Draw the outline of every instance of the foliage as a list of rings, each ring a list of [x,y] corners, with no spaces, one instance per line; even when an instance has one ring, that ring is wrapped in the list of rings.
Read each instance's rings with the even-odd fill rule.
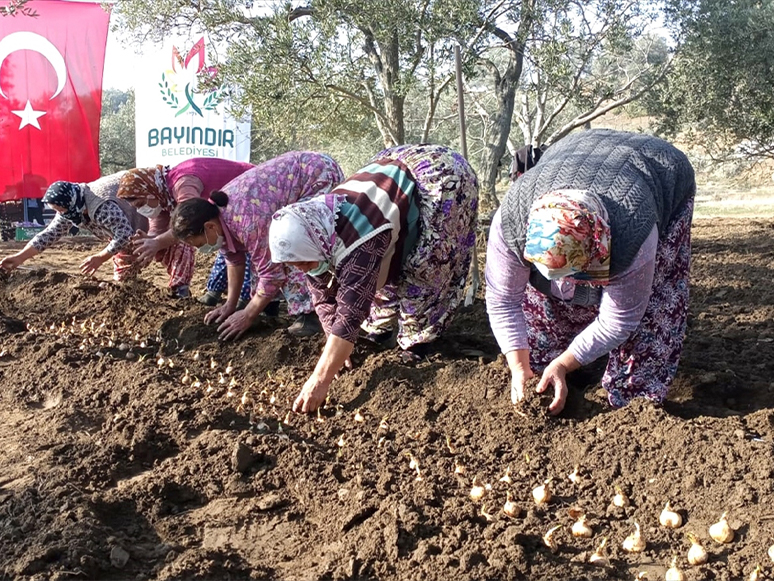
[[[142,37],[161,38],[171,30],[204,30],[214,39],[229,45],[219,64],[217,80],[238,89],[233,100],[241,109],[236,114],[250,110],[261,127],[269,129],[282,140],[293,139],[301,130],[334,139],[349,135],[363,136],[358,130],[376,125],[385,145],[404,143],[407,133],[404,112],[407,97],[418,87],[423,87],[422,100],[427,103],[426,124],[441,92],[448,89],[452,71],[452,42],[460,30],[476,17],[476,2],[472,0],[389,0],[377,3],[366,3],[349,0],[313,0],[307,5],[294,8],[283,2],[261,4],[260,11],[248,1],[214,0],[202,3],[192,3],[181,0],[121,0],[115,5],[120,27],[137,31]]]
[[[112,89],[103,91],[102,112],[100,123],[100,163],[102,174],[106,175],[134,167],[135,163],[135,100],[133,91],[125,92]]]
[[[649,112],[659,117],[659,130],[672,135],[684,130],[686,139],[705,146],[711,155],[720,155],[732,149],[744,155],[774,157],[774,3],[755,0],[693,0],[671,12],[671,22],[686,39],[675,64],[674,72],[658,93],[649,97],[646,102]]]

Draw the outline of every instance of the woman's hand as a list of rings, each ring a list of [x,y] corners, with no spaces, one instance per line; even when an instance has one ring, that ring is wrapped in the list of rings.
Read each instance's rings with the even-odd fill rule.
[[[236,311],[236,305],[230,305],[227,301],[226,303],[209,311],[205,316],[204,319],[205,324],[220,323],[224,322],[228,318]]]
[[[244,332],[248,330],[255,320],[256,317],[252,316],[247,309],[234,312],[218,327],[219,339],[224,341],[232,339],[238,339]]]
[[[528,380],[534,377],[534,373],[528,365],[526,368],[520,368],[512,371],[511,390],[511,402],[515,405],[524,400],[525,396],[525,388]]]
[[[304,385],[292,408],[294,412],[308,413],[317,410],[324,401],[334,378],[338,376],[342,369],[352,369],[350,357],[355,344],[331,334],[326,341],[326,345],[313,373]]]
[[[552,415],[557,415],[564,409],[568,392],[566,377],[567,373],[579,368],[580,364],[569,351],[565,351],[545,368],[540,381],[536,389],[537,393],[544,393],[552,385],[554,389],[554,398],[549,406],[549,410]]]
[[[148,237],[143,231],[139,231],[133,238],[133,254],[138,257],[138,260],[141,266],[145,266],[151,263],[159,251],[163,249],[161,243],[154,237]]]
[[[324,402],[330,387],[330,383],[323,380],[313,373],[311,377],[307,380],[295,401],[292,408],[294,412],[301,413],[310,413],[316,411]]]
[[[10,271],[14,270],[22,264],[23,264],[24,260],[22,257],[17,254],[15,254],[6,257],[0,261],[0,268]]]
[[[342,374],[343,370],[351,370],[353,369],[353,365],[350,358],[348,357],[347,357],[341,369],[334,377],[334,379],[338,379]]]
[[[82,274],[89,276],[93,275],[99,268],[103,263],[107,261],[109,257],[103,256],[100,254],[89,256],[89,257],[83,261],[80,265],[80,270]]]

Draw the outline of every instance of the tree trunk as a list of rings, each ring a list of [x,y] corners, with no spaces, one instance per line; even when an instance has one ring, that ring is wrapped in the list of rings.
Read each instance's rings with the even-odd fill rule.
[[[382,64],[380,79],[384,96],[384,112],[391,131],[391,136],[384,135],[386,148],[405,143],[404,105],[406,100],[401,87],[400,50],[398,34],[396,30],[388,43],[377,42],[380,49]]]
[[[500,204],[495,191],[500,172],[500,162],[506,150],[515,103],[515,95],[518,82],[518,74],[513,77],[513,67],[509,66],[496,88],[497,110],[492,119],[492,129],[489,133],[480,169],[480,192],[485,202],[495,207]]]

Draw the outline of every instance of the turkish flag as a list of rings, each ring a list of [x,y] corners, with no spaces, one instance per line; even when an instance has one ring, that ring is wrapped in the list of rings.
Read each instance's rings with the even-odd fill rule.
[[[99,178],[99,132],[102,92],[102,82],[109,15],[99,4],[58,0],[32,0],[24,6],[37,14],[33,16],[17,13],[13,16],[0,16],[0,201],[42,196],[50,183],[59,180],[86,182]],[[0,0],[0,6],[8,6],[8,1]]]

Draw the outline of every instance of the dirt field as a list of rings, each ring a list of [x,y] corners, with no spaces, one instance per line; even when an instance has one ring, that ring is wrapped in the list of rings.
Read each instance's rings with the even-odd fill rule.
[[[101,288],[69,273],[41,270],[17,272],[0,283],[0,579],[162,579],[372,579],[376,580],[633,579],[639,570],[658,580],[675,554],[690,579],[745,579],[758,563],[772,573],[766,550],[774,541],[774,276],[774,221],[696,221],[691,316],[680,374],[663,410],[641,402],[611,412],[593,372],[575,376],[567,409],[559,419],[546,417],[536,396],[518,410],[508,402],[508,374],[489,329],[482,301],[458,316],[439,353],[413,367],[400,364],[397,352],[356,348],[355,370],[334,383],[331,400],[320,417],[287,416],[290,403],[313,367],[322,342],[292,338],[283,330],[288,321],[263,321],[237,344],[220,344],[213,329],[202,325],[204,306],[167,299],[159,284]],[[707,528],[726,510],[737,534],[733,543],[722,546],[710,540]],[[67,247],[28,263],[75,266],[89,248]],[[706,566],[687,567],[688,531],[696,533],[711,555]],[[586,512],[595,537],[575,540],[570,534],[572,506]],[[678,531],[661,528],[656,519],[667,500],[687,521]],[[637,521],[648,544],[643,553],[626,554],[620,546]],[[544,508],[533,504],[531,489],[551,477],[554,497]],[[607,536],[609,567],[588,564],[588,558]],[[478,504],[468,498],[474,476],[492,487]],[[542,543],[543,533],[559,524],[556,554]],[[501,513],[508,490],[521,511],[515,519]],[[625,509],[610,505],[618,485],[631,501]],[[579,482],[566,478],[579,465]],[[499,481],[509,468],[512,484]],[[420,469],[411,469],[409,453]]]

